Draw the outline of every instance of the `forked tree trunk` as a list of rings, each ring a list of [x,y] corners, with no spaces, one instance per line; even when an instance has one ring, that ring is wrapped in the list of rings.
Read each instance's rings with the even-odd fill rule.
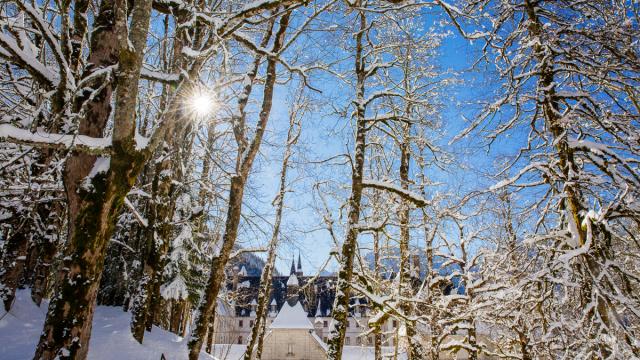
[[[137,88],[151,12],[151,0],[136,1],[132,10],[131,34],[128,30],[127,2],[122,0],[113,1],[103,0],[95,21],[96,25],[92,38],[89,62],[98,68],[119,63],[114,131],[111,158],[100,158],[101,165],[109,160],[109,169],[105,172],[99,172],[84,186],[80,185],[96,163],[96,157],[84,153],[74,154],[69,158],[65,172],[65,178],[69,207],[69,235],[61,274],[56,284],[56,296],[52,299],[34,359],[83,359],[87,357],[95,302],[103,267],[106,246],[111,236],[125,196],[131,188],[145,160],[144,156],[136,151],[134,142],[135,120],[135,104],[137,96]],[[100,138],[110,114],[111,86],[107,86],[90,104],[87,115],[80,120],[79,134]],[[124,43],[117,41],[119,36]],[[129,39],[133,48],[129,47]]]
[[[43,210],[43,206],[38,206],[38,211],[41,219],[45,220],[46,229],[44,236],[37,241],[37,258],[34,270],[31,297],[34,302],[39,306],[46,295],[52,278],[51,267],[60,243],[60,230],[63,226],[65,214],[64,205],[60,202],[53,202]],[[70,53],[65,53],[68,58],[69,67],[76,80],[80,78],[79,74],[81,62],[82,50],[87,31],[87,13],[89,4],[89,0],[76,0],[73,7],[73,30],[69,37]],[[58,100],[53,105],[52,113],[60,117],[65,106],[64,102]],[[47,150],[44,155],[45,159],[44,163],[48,164],[54,157],[54,152]],[[59,120],[53,126],[56,133],[59,129]],[[68,50],[64,46],[63,51]]]
[[[173,169],[181,167],[177,163],[175,148],[181,137],[185,126],[183,122],[176,122],[175,113],[169,112],[162,121],[169,121],[177,123],[175,131],[165,133],[159,156],[162,160],[157,162],[153,170],[152,191],[148,207],[148,225],[144,232],[145,243],[143,257],[142,272],[133,302],[132,311],[131,332],[135,340],[142,344],[145,331],[151,331],[160,302],[160,288],[163,279],[164,263],[163,259],[169,250],[173,234],[172,216],[175,210],[175,200],[172,183],[176,173]],[[173,61],[169,69],[173,73],[182,70],[187,62],[182,51],[185,45],[189,43],[189,38],[186,27],[179,27],[172,49],[172,57]],[[166,100],[173,92],[170,88],[164,87],[161,105],[163,109],[170,106]],[[179,25],[188,21],[184,16],[178,15],[176,21]],[[206,32],[200,31],[194,41],[198,41]]]

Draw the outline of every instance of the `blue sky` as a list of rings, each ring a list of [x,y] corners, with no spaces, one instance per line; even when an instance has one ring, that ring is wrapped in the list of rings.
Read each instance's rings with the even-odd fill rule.
[[[294,192],[287,193],[282,232],[283,236],[277,268],[280,272],[287,273],[292,259],[300,252],[306,273],[316,271],[325,261],[333,244],[326,230],[321,229],[321,216],[313,208],[314,201],[312,185],[317,181],[333,181],[346,184],[341,193],[345,201],[349,193],[350,172],[347,166],[317,166],[306,162],[326,159],[351,150],[352,146],[350,126],[347,120],[331,115],[328,111],[332,96],[346,96],[336,80],[325,74],[320,82],[313,84],[323,89],[323,95],[314,95],[326,103],[304,119],[302,136],[297,147],[289,177]],[[487,188],[491,183],[481,174],[491,167],[495,157],[502,153],[511,153],[517,144],[507,138],[494,143],[490,149],[476,141],[462,140],[451,145],[447,143],[467,125],[465,118],[470,119],[477,110],[476,101],[491,99],[497,83],[484,63],[471,70],[472,65],[479,56],[482,44],[469,42],[461,37],[452,26],[444,25],[437,31],[449,31],[450,35],[444,39],[436,60],[441,70],[454,74],[462,83],[451,86],[443,95],[441,115],[445,134],[440,142],[441,147],[456,155],[457,165],[444,171],[431,169],[429,175],[432,179],[445,183],[440,191],[459,189],[463,191],[475,188]],[[261,157],[257,162],[251,183],[255,191],[245,201],[271,221],[273,212],[271,204],[277,188],[283,150],[282,145],[286,136],[289,86],[280,86],[277,90],[269,127],[271,131],[261,149]],[[239,242],[244,246],[254,246],[262,244],[270,237],[253,234],[239,237]],[[425,12],[422,17],[425,29],[429,29],[438,19]],[[327,270],[333,271],[337,268],[332,262]],[[271,232],[266,225],[265,232]]]

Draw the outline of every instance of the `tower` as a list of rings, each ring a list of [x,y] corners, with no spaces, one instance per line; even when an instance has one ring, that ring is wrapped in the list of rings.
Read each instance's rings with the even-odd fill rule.
[[[297,268],[296,275],[298,277],[302,277],[303,275],[303,273],[301,263],[301,259],[300,252],[299,252]]]
[[[296,273],[295,264],[295,259],[292,259],[292,261],[290,271],[290,275],[292,275]]]
[[[286,294],[286,299],[289,305],[293,306],[298,302],[299,296],[299,284],[298,279],[295,273],[291,274],[286,283],[287,290]]]

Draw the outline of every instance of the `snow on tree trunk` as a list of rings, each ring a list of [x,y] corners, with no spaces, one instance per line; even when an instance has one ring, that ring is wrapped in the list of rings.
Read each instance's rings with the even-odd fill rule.
[[[365,109],[364,96],[366,75],[365,71],[364,46],[364,37],[368,25],[364,11],[358,11],[359,25],[356,33],[355,66],[356,81],[355,112],[355,152],[352,170],[351,187],[351,193],[348,204],[349,208],[347,217],[346,236],[338,259],[339,267],[335,298],[332,311],[332,327],[328,343],[329,348],[327,354],[328,358],[336,360],[342,359],[343,348],[350,310],[350,304],[351,284],[353,280],[354,260],[358,235],[357,225],[360,219],[360,212],[363,187],[363,176],[365,161],[367,125],[365,119]]]
[[[151,11],[151,0],[143,0],[135,3],[132,10],[131,31],[128,31],[127,2],[102,2],[96,21],[99,25],[93,33],[90,58],[95,66],[110,65],[119,61],[118,90],[116,94],[113,151],[111,158],[97,158],[84,154],[71,155],[65,170],[65,181],[69,202],[69,237],[64,254],[62,272],[56,284],[56,296],[51,300],[43,332],[34,357],[38,359],[71,358],[83,359],[87,357],[94,308],[103,266],[106,245],[110,238],[125,195],[133,185],[143,162],[142,156],[134,151],[135,109],[138,82]],[[94,100],[89,115],[81,119],[80,134],[100,137],[110,113],[110,94],[104,91],[99,98]],[[89,174],[94,177],[85,179]]]
[[[0,270],[0,298],[3,302],[5,311],[9,311],[14,300],[16,288],[17,288],[24,269],[29,241],[25,232],[19,231],[21,224],[15,224],[17,231],[11,233],[5,243]],[[27,221],[22,221],[22,226],[24,226]]]

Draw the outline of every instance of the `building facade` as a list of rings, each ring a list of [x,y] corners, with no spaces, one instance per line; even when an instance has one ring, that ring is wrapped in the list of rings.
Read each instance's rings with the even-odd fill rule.
[[[326,359],[327,346],[314,331],[314,327],[310,321],[305,310],[297,299],[293,298],[285,302],[275,319],[269,324],[265,335],[262,355],[262,359],[267,360],[295,359],[316,360],[321,360]]]
[[[285,304],[290,303],[294,300],[299,303],[313,329],[314,335],[326,344],[331,330],[332,308],[335,297],[336,276],[305,276],[302,270],[299,256],[297,266],[292,262],[289,276],[273,276],[269,309],[267,316],[267,328],[273,323]],[[231,304],[223,305],[219,304],[215,335],[215,343],[220,344],[247,344],[256,318],[257,301],[261,276],[249,276],[243,267],[234,267],[227,286],[227,292]],[[369,330],[368,324],[371,314],[371,310],[367,301],[364,297],[354,297],[350,300],[351,305],[344,345],[359,346],[374,346],[374,334],[366,334]],[[398,328],[396,320],[390,319],[381,327],[383,346],[393,346],[397,338]]]

